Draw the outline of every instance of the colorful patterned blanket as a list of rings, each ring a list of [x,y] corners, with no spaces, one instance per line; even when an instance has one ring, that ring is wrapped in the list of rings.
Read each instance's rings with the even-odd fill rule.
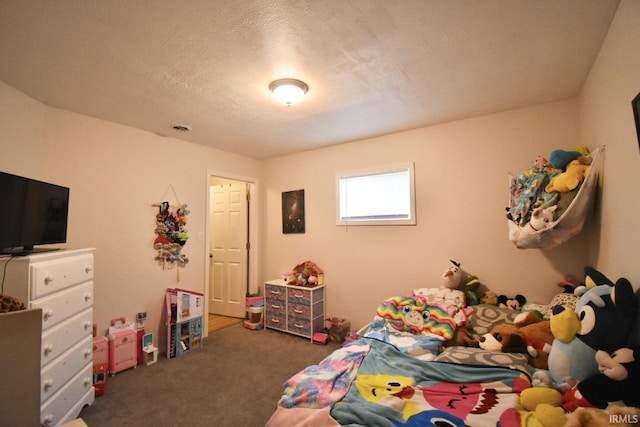
[[[421,361],[410,355],[399,351],[392,345],[371,338],[363,338],[335,352],[318,365],[306,369],[285,383],[285,392],[268,427],[291,425],[293,418],[287,418],[287,411],[315,411],[324,415],[330,407],[330,417],[325,416],[316,425],[409,426],[449,425],[456,426],[514,426],[522,424],[517,408],[518,394],[530,385],[530,378],[524,366],[515,365],[495,366],[481,366],[433,361]]]

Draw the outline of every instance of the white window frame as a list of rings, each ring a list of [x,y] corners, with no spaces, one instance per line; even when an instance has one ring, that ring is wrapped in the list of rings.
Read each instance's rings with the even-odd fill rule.
[[[387,225],[416,225],[415,204],[414,164],[412,162],[379,167],[363,170],[342,172],[336,173],[336,224],[340,226]],[[349,217],[346,211],[349,200],[357,202],[358,198],[369,197],[376,199],[384,198],[385,194],[379,191],[363,189],[353,197],[349,197],[348,190],[353,190],[358,178],[371,177],[384,180],[385,175],[397,177],[398,172],[404,172],[408,172],[408,182],[401,183],[393,179],[387,182],[393,188],[390,193],[403,194],[408,200],[409,204],[408,208],[402,212],[372,213],[371,215],[361,214]],[[345,193],[345,185],[350,179],[354,180]]]

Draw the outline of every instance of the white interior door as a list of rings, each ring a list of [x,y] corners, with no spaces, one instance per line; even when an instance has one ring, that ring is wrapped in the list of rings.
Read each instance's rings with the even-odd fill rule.
[[[248,214],[247,183],[238,181],[224,180],[210,186],[210,223],[209,304],[209,313],[242,318],[245,317],[245,301],[248,279]]]

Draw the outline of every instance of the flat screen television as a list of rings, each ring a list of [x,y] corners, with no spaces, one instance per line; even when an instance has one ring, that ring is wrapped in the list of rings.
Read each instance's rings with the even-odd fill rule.
[[[0,249],[1,253],[22,254],[56,249],[54,248],[35,248],[39,245],[59,244],[66,243],[70,188],[7,173],[0,171]]]

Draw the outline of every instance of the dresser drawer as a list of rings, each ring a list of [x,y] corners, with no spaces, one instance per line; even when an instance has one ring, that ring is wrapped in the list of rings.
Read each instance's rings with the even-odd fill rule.
[[[311,300],[311,291],[307,289],[301,288],[288,288],[287,298],[289,303],[302,304],[309,305]]]
[[[299,318],[295,317],[289,317],[287,324],[287,329],[291,332],[309,337],[311,336],[311,324],[310,319]]]
[[[55,325],[43,332],[42,337],[41,362],[41,366],[44,366],[58,357],[67,349],[87,336],[91,337],[93,324],[92,317],[92,309],[88,309],[56,325]]]
[[[31,298],[35,299],[48,294],[91,279],[93,278],[93,267],[94,258],[92,254],[86,254],[69,257],[64,259],[55,259],[33,263],[30,267],[31,287]]]
[[[91,363],[89,363],[49,399],[41,407],[41,423],[45,426],[53,426],[58,424],[67,413],[93,386],[93,368]]]
[[[295,317],[311,319],[311,309],[310,305],[296,304],[289,302],[288,305],[288,313],[290,317]]]
[[[270,314],[275,314],[283,316],[286,316],[286,302],[277,300],[268,300],[266,303],[265,307],[265,311],[269,313]]]
[[[41,403],[43,403],[53,395],[70,379],[88,363],[92,363],[92,355],[93,351],[92,344],[92,337],[87,334],[87,337],[65,352],[58,358],[41,370]]]
[[[277,329],[286,330],[287,324],[286,318],[284,315],[280,315],[280,313],[275,313],[265,312],[265,316],[264,320],[265,322],[265,326]]]
[[[265,299],[267,302],[282,301],[282,302],[286,301],[286,288],[274,285],[265,284]]]
[[[31,303],[31,308],[41,308],[43,318],[42,325],[43,331],[78,312],[85,310],[93,305],[93,281],[78,285],[33,301]]]

